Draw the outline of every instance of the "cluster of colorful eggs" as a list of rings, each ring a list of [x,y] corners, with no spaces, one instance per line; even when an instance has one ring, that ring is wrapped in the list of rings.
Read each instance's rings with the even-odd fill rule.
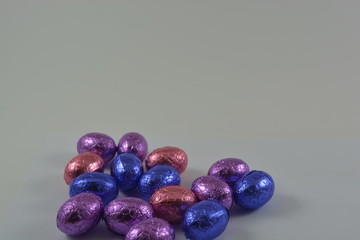
[[[125,240],[138,240],[142,239],[157,240],[175,240],[175,232],[171,225],[181,223],[183,232],[188,239],[195,240],[205,239],[209,240],[217,237],[224,232],[229,220],[229,210],[234,200],[237,205],[247,209],[256,209],[268,202],[274,193],[274,181],[270,175],[262,171],[251,171],[246,163],[240,159],[232,158],[223,159],[216,162],[210,167],[207,176],[201,176],[194,181],[190,190],[180,185],[180,174],[186,170],[188,159],[186,153],[181,149],[174,147],[164,147],[156,149],[148,155],[148,146],[144,136],[134,132],[123,135],[117,146],[112,138],[102,133],[89,133],[79,139],[77,147],[79,154],[66,165],[64,173],[65,182],[70,185],[70,199],[63,204],[57,213],[57,228],[66,234],[76,236],[90,231],[103,219],[108,229],[112,232],[125,236]],[[121,197],[117,198],[119,191],[127,192],[137,188],[140,198],[128,197]],[[105,166],[111,162],[111,175],[103,173]],[[144,173],[143,162],[148,170]]]

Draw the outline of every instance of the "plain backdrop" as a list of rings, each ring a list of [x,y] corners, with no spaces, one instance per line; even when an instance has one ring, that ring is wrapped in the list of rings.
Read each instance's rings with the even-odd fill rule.
[[[39,157],[39,152],[46,141],[58,137],[79,136],[92,131],[105,132],[118,140],[123,133],[136,131],[156,139],[163,137],[195,139],[222,139],[226,142],[232,139],[337,139],[358,139],[360,135],[360,82],[359,78],[360,60],[360,2],[342,0],[264,1],[77,1],[0,0],[0,137],[1,189],[0,220],[4,216],[24,180],[29,168]],[[326,157],[314,159],[319,166],[326,166]],[[341,162],[347,163],[346,152]]]

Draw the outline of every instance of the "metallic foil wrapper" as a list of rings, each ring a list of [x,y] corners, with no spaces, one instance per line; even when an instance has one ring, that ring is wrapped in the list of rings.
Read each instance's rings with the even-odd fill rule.
[[[181,221],[186,210],[197,202],[196,197],[193,192],[188,189],[181,186],[170,186],[159,189],[151,196],[150,201],[149,201],[155,212],[155,216],[163,219],[171,223],[177,223]]]
[[[221,180],[225,181],[230,187],[233,187],[236,182],[244,177],[250,170],[248,166],[243,160],[235,158],[227,158],[218,161],[213,164],[210,168],[208,172],[208,175],[213,176],[220,179]]]
[[[95,194],[99,196],[102,200],[105,206],[111,201],[117,197],[119,190],[115,179],[111,176],[107,174],[103,173],[94,172],[92,173],[86,173],[81,175],[74,179],[70,185],[70,189],[69,191],[70,197],[77,195],[84,192],[90,192]]]
[[[64,172],[64,178],[65,182],[69,185],[75,178],[84,173],[95,172],[102,172],[104,169],[104,160],[98,155],[94,153],[86,152],[87,153],[82,153],[76,156],[72,159],[70,161],[66,166]]]
[[[212,176],[203,176],[198,178],[193,182],[191,190],[193,191],[195,195],[200,201],[207,200],[215,200],[222,204],[223,205],[229,210],[233,202],[232,191],[228,184],[224,182],[219,179]]]
[[[234,200],[236,204],[244,208],[249,209],[255,209],[259,208],[267,203],[272,197],[274,193],[275,189],[275,185],[274,181],[270,175],[265,172],[261,171],[252,171],[242,179],[237,182],[234,187]]]
[[[121,153],[131,153],[135,154],[142,162],[146,157],[148,152],[148,145],[146,139],[140,134],[135,132],[131,132],[122,136],[118,144],[118,152]]]
[[[116,179],[118,186],[121,191],[127,191],[132,190],[136,188],[141,177],[143,173],[143,166],[140,160],[136,155],[128,153],[120,154],[113,160],[111,166],[111,175]]]
[[[142,175],[139,182],[138,187],[139,192],[142,198],[148,201],[153,193],[157,190],[164,187],[169,186],[176,186],[180,185],[180,180],[181,182],[180,176],[176,169],[175,169],[168,165],[158,165],[148,171]]]
[[[124,197],[122,198],[118,198],[112,201],[105,207],[104,212],[104,217],[103,217],[108,229],[113,232],[117,234],[125,235],[129,230],[133,226],[138,223],[142,221],[153,217],[153,210],[150,204],[141,199],[129,197]]]
[[[90,193],[82,193],[68,200],[62,205],[58,211],[57,216],[57,226],[59,230],[68,235],[75,236],[85,233],[89,231],[95,227],[100,221],[103,208],[102,202],[100,198],[94,194]]]
[[[176,147],[163,147],[161,148],[155,149],[154,151],[150,153],[148,157],[146,158],[145,162],[147,169],[151,169],[155,166],[165,164],[169,165],[177,170],[180,174],[186,170],[188,159],[186,153],[182,150]]]
[[[125,240],[174,240],[175,238],[175,234],[174,230],[170,224],[163,220],[158,218],[152,218],[143,221],[130,228],[125,238]]]
[[[112,160],[115,155],[116,151],[116,145],[113,139],[109,136],[105,134],[101,133],[88,133],[80,138],[78,141],[77,146],[78,153],[90,152],[95,153],[102,157],[106,164]]]
[[[196,204],[188,209],[185,214],[182,224],[182,229],[186,237],[187,238],[193,240],[211,240],[216,238],[222,234],[225,230],[227,226],[229,220],[229,216],[228,211],[224,206],[215,201],[210,200],[206,200]]]

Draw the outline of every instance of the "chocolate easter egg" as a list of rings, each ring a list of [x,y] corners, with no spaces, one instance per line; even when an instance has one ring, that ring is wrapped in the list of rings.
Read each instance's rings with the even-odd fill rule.
[[[76,156],[66,165],[64,173],[64,178],[65,182],[69,185],[75,178],[84,173],[95,172],[102,172],[104,169],[104,160],[98,155],[94,153],[86,152],[87,153],[82,153]]]
[[[170,186],[159,189],[155,192],[151,197],[149,202],[153,208],[154,212],[155,212],[155,216],[163,219],[171,223],[177,223],[181,221],[185,212],[190,206],[194,205],[197,201],[196,197],[193,192],[188,189],[181,186]]]
[[[68,235],[75,236],[85,233],[89,231],[95,227],[100,221],[103,208],[102,202],[100,198],[96,195],[92,193],[82,193],[71,198],[64,203],[58,211],[57,216],[57,225],[58,229]]]
[[[145,162],[147,169],[150,169],[155,166],[160,165],[166,164],[169,165],[177,170],[180,174],[185,171],[188,161],[187,154],[181,149],[176,147],[172,147],[168,146],[169,147],[164,147],[156,149],[150,153],[148,157],[146,158]]]
[[[102,157],[104,159],[105,163],[106,164],[112,160],[115,155],[116,151],[116,145],[113,139],[109,136],[105,134],[92,132],[84,135],[78,140],[77,147],[78,153],[90,152],[95,153]]]

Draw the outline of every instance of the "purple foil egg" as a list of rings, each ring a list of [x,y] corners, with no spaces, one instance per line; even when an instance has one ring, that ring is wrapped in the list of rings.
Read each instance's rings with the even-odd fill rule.
[[[151,218],[153,219],[148,219],[141,222],[130,228],[125,238],[125,240],[174,240],[175,238],[175,234],[174,230],[171,225],[167,222],[161,219],[157,218]]]
[[[213,164],[210,168],[208,172],[208,176],[213,176],[223,181],[224,181],[232,188],[237,181],[241,179],[247,174],[251,171],[250,170],[248,166],[243,160],[235,158],[227,158],[218,161]]]
[[[148,152],[148,145],[146,139],[140,134],[135,132],[131,132],[122,136],[118,144],[118,152],[121,153],[131,153],[135,154],[142,162],[146,157]]]
[[[102,157],[104,160],[105,164],[106,164],[112,160],[115,155],[116,151],[116,145],[113,139],[109,136],[105,134],[101,133],[97,133],[93,132],[94,133],[89,133],[83,136],[78,140],[77,147],[78,153],[90,152],[95,153]]]
[[[191,190],[193,191],[195,195],[200,201],[207,200],[216,200],[228,209],[230,209],[231,206],[233,201],[232,192],[232,191],[229,185],[219,179],[212,176],[203,176],[198,178],[193,182]]]
[[[68,235],[75,236],[85,233],[89,231],[95,227],[100,221],[103,207],[101,199],[96,195],[92,193],[82,193],[71,198],[64,203],[58,211],[57,216],[57,226],[59,230]]]
[[[125,197],[121,198],[118,198],[112,201],[105,207],[104,214],[104,220],[109,230],[117,234],[125,235],[129,230],[133,226],[138,223],[142,221],[153,217],[153,210],[150,204],[141,199],[129,197]]]

